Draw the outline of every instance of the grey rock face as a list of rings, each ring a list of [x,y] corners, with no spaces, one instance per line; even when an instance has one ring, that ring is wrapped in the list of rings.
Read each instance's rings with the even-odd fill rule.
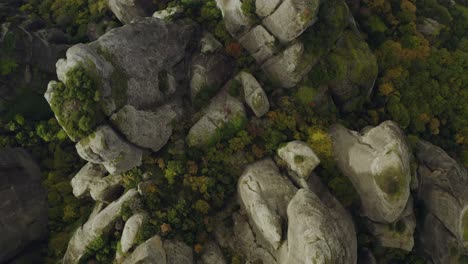
[[[2,80],[0,83],[0,100],[10,101],[20,95],[23,87],[27,87],[31,91],[43,93],[47,83],[44,79],[51,78],[55,71],[55,63],[62,55],[68,47],[58,38],[60,30],[55,28],[41,30],[34,32],[29,27],[13,23],[4,23],[0,25],[0,43],[2,59],[12,59],[17,65],[13,71],[7,75],[1,76]],[[15,45],[9,44],[13,39]],[[5,11],[5,7],[1,7],[2,3],[0,8]],[[12,6],[16,6],[15,2]],[[12,10],[12,14],[16,13]],[[53,38],[53,35],[58,36]]]
[[[204,32],[203,35],[202,39],[200,40],[201,44],[201,50],[200,48],[201,53],[205,54],[209,54],[214,53],[220,50],[223,46],[212,34],[208,32]]]
[[[429,38],[437,36],[440,32],[441,30],[444,26],[437,21],[433,19],[429,18],[425,18],[422,23],[418,24],[416,29],[426,37]]]
[[[182,116],[183,110],[181,102],[178,101],[166,104],[152,111],[137,110],[132,105],[126,105],[110,118],[112,123],[126,138],[130,142],[140,147],[152,149],[154,151],[159,151],[168,141],[172,134],[174,122],[175,122]]]
[[[299,141],[292,141],[285,145],[285,146],[278,149],[278,153],[279,157],[283,159],[287,163],[288,167],[293,173],[295,177],[293,177],[297,183],[299,183],[308,179],[314,169],[319,165],[320,161],[315,153],[306,143]]]
[[[163,242],[159,236],[156,236],[149,239],[143,243],[139,245],[131,255],[122,263],[124,264],[151,263],[166,264],[167,262],[166,253],[163,247]]]
[[[106,33],[96,41],[88,44],[78,44],[67,50],[67,59],[62,59],[57,62],[57,74],[60,81],[67,83],[67,73],[72,69],[80,65],[85,66],[98,84],[97,88],[100,93],[100,103],[105,115],[109,116],[125,105],[130,105],[140,110],[154,108],[167,101],[167,98],[183,92],[178,88],[186,85],[186,67],[182,60],[188,56],[186,51],[188,44],[195,35],[195,27],[191,22],[183,21],[174,22],[152,18],[145,18]],[[53,90],[53,85],[49,85],[49,90],[46,96],[50,102],[54,95]]]
[[[75,197],[80,198],[88,194],[91,188],[107,174],[107,172],[103,166],[98,164],[94,164],[90,162],[88,162],[73,178],[71,181],[71,185],[73,189],[73,193]]]
[[[391,223],[398,219],[407,204],[410,193],[409,187],[411,179],[410,164],[409,166],[410,157],[409,150],[406,144],[406,140],[398,125],[390,121],[387,121],[374,128],[368,130],[363,134],[353,131],[348,130],[339,124],[332,127],[331,133],[333,141],[333,151],[338,166],[344,175],[350,179],[360,196],[362,205],[362,214],[366,216],[374,222]]]
[[[261,17],[265,17],[269,15],[275,11],[278,6],[283,0],[258,0],[255,2],[256,10],[256,14]]]
[[[310,68],[311,67],[303,68],[300,65],[304,49],[303,43],[297,42],[288,47],[283,51],[279,54],[267,60],[262,66],[262,68],[272,81],[276,84],[282,87],[287,88],[292,88],[302,79],[305,74],[309,72]]]
[[[122,233],[121,242],[121,249],[123,253],[126,253],[131,249],[135,242],[135,240],[144,222],[147,217],[147,215],[143,213],[139,213],[141,214],[136,214],[130,217],[126,222]]]
[[[108,5],[111,10],[120,21],[124,24],[128,24],[134,19],[144,17],[148,15],[143,4],[141,0],[109,0]]]
[[[398,220],[394,223],[390,224],[386,224],[376,223],[370,221],[369,220],[367,224],[369,228],[371,233],[376,237],[376,239],[381,246],[388,248],[396,248],[401,249],[407,251],[412,251],[414,244],[414,233],[416,225],[416,219],[413,210],[413,201],[414,200],[410,199],[404,211]]]
[[[353,111],[365,101],[370,95],[378,74],[378,67],[376,58],[365,41],[354,31],[348,30],[343,35],[338,41],[335,48],[331,52],[327,60],[334,60],[339,61],[340,65],[335,65],[335,67],[342,67],[343,64],[346,65],[336,77],[336,78],[329,83],[329,87],[335,99],[341,106],[344,111]]]
[[[286,218],[286,208],[297,189],[283,176],[279,172],[278,168],[272,160],[267,159],[248,166],[238,181],[238,190],[240,201],[254,225],[266,240],[274,249],[278,249],[282,239],[283,229],[282,231],[283,222]]]
[[[319,7],[320,1],[316,0],[284,0],[274,12],[263,20],[263,23],[269,31],[283,43],[289,42],[295,39],[317,20],[317,15]]]
[[[32,158],[25,150],[17,148],[13,149],[8,148],[0,150],[0,210],[1,214],[0,219],[0,263],[6,263],[17,254],[32,242],[41,240],[47,236],[47,195],[41,184],[42,179],[40,171],[38,166]]]
[[[154,236],[138,246],[135,250],[123,263],[124,264],[150,263],[167,264],[189,264],[193,263],[193,254],[192,249],[183,243],[178,241],[174,241],[168,240],[163,241],[159,236]]]
[[[91,184],[90,187],[90,194],[93,200],[105,203],[113,202],[122,194],[124,190],[123,183],[123,176],[120,174],[116,175],[112,175],[105,177],[98,181]]]
[[[242,11],[242,2],[239,0],[216,0],[217,6],[221,10],[223,17],[224,22],[227,30],[231,35],[237,35],[241,34],[247,30],[251,27],[252,23],[251,19]]]
[[[210,242],[205,243],[203,247],[203,252],[201,256],[202,264],[226,264],[226,261],[222,252],[219,246],[216,242],[212,241],[208,241]]]
[[[187,137],[187,143],[191,146],[197,146],[199,147],[208,145],[216,138],[218,130],[228,124],[234,122],[236,123],[247,118],[243,104],[236,98],[231,96],[223,89],[219,94],[212,99],[210,104],[207,108],[203,110],[204,114],[191,128]]]
[[[183,242],[170,240],[166,240],[163,242],[163,246],[166,252],[167,264],[191,264],[194,262],[193,259],[193,252],[191,248]]]
[[[175,6],[177,7],[168,7],[167,9],[163,10],[159,10],[154,13],[153,12],[153,17],[160,19],[168,19],[173,17],[181,13],[183,13],[184,9],[184,8],[180,6]]]
[[[240,44],[253,56],[258,63],[262,63],[267,59],[273,56],[276,51],[276,40],[262,25],[258,25],[253,27],[249,32],[241,36],[239,39]]]
[[[231,62],[225,55],[217,53],[213,54],[205,54],[201,53],[194,56],[190,66],[190,89],[192,101],[196,99],[199,94],[206,91],[216,91],[220,90],[232,73],[232,67]]]
[[[123,205],[127,202],[138,200],[138,193],[135,189],[131,189],[116,201],[111,203],[101,211],[97,213],[82,226],[77,229],[70,240],[68,247],[63,260],[63,264],[68,264],[79,263],[81,259],[87,251],[87,247],[94,241],[103,235],[109,233],[120,216]]]
[[[76,144],[76,148],[79,155],[84,159],[90,162],[101,164],[105,167],[108,172],[112,174],[118,174],[129,170],[137,166],[141,165],[142,159],[142,150],[124,141],[113,129],[108,126],[102,126],[97,128],[96,132],[87,137]]]
[[[314,193],[306,189],[300,189],[292,199],[288,206],[287,212],[288,214],[288,240],[289,258],[287,263],[296,263],[300,264],[304,263],[355,263],[355,260],[351,259],[351,254],[355,255],[355,253],[351,253],[352,248],[341,239],[342,235],[350,230],[345,229],[346,226],[339,226],[338,222],[330,221],[332,218],[328,209],[319,199]]]
[[[468,186],[468,178],[466,168],[459,164],[440,148],[422,140],[417,143],[415,153],[419,163],[418,173],[419,183],[417,198],[425,209],[423,217],[423,224],[417,227],[421,229],[418,238],[424,251],[431,259],[435,264],[450,263],[455,263],[460,255],[468,253],[468,216],[467,212],[468,204],[468,193],[465,191]]]
[[[242,71],[234,78],[241,84],[243,92],[245,102],[255,114],[255,116],[260,117],[264,115],[269,111],[270,107],[269,101],[267,95],[261,86],[252,74]]]

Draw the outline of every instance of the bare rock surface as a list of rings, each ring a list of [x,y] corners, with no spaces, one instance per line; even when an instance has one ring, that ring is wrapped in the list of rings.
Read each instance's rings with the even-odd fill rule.
[[[384,223],[392,223],[402,214],[408,201],[410,194],[410,189],[409,187],[411,179],[410,166],[410,153],[406,143],[405,137],[398,125],[390,121],[387,121],[374,128],[368,130],[361,134],[355,131],[351,131],[340,125],[336,125],[332,128],[331,132],[333,140],[333,149],[335,158],[338,166],[344,175],[350,179],[360,196],[362,205],[362,214],[366,216],[373,221]]]

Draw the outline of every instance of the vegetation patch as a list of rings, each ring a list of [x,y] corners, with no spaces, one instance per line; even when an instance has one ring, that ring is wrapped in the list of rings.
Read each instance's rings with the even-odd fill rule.
[[[103,114],[100,105],[100,93],[96,82],[83,66],[78,66],[67,72],[67,80],[66,84],[60,82],[55,84],[53,96],[51,102],[51,107],[59,121],[71,138],[76,139],[84,138],[92,132],[92,129],[96,127],[103,118]]]

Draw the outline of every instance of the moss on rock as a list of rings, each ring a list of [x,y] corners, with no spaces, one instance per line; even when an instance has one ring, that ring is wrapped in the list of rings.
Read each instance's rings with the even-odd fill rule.
[[[51,100],[51,107],[61,125],[65,130],[72,140],[77,140],[85,137],[90,134],[95,127],[102,121],[104,116],[99,102],[101,97],[98,87],[98,83],[87,68],[83,65],[79,65],[71,69],[67,74],[67,79],[66,83],[59,82],[55,84],[53,96]]]

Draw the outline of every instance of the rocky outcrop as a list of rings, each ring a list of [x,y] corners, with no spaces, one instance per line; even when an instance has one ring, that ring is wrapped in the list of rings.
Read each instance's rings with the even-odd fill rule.
[[[316,0],[284,0],[272,14],[265,18],[262,22],[265,26],[280,42],[285,43],[289,42],[295,39],[317,20],[317,15],[319,7],[320,1]]]
[[[440,148],[422,140],[417,143],[415,153],[419,163],[418,174],[418,178],[419,186],[417,194],[418,203],[425,209],[422,213],[421,225],[417,225],[420,231],[418,239],[425,254],[429,256],[433,263],[437,264],[448,263],[456,263],[461,255],[468,253],[468,216],[467,212],[468,204],[468,194],[466,190],[468,186],[468,178],[466,168],[459,164]]]
[[[138,197],[138,193],[135,189],[131,189],[117,200],[111,203],[103,209],[90,217],[86,223],[77,229],[70,240],[67,250],[64,257],[63,262],[68,264],[79,263],[87,251],[89,246],[95,241],[99,239],[104,235],[107,235],[112,229],[116,221],[121,218],[121,213],[123,205],[128,202],[135,201]]]
[[[81,140],[75,146],[80,157],[90,162],[103,165],[110,174],[118,174],[129,170],[137,166],[141,165],[142,159],[142,150],[128,143],[111,128],[108,126],[102,126],[97,128],[96,132]]]
[[[416,219],[413,210],[413,199],[409,199],[408,204],[400,217],[394,223],[390,224],[385,224],[369,221],[366,222],[366,223],[371,234],[375,237],[377,242],[383,247],[388,248],[395,248],[404,250],[409,252],[413,249],[414,243],[414,235],[416,224]]]
[[[252,26],[252,22],[248,15],[243,13],[242,6],[242,2],[239,0],[216,0],[217,6],[221,10],[226,28],[229,33],[234,36],[239,35],[246,31]]]
[[[328,85],[332,93],[334,99],[341,107],[345,111],[349,112],[358,108],[370,95],[378,74],[378,67],[376,58],[365,41],[354,31],[347,30],[338,41],[335,48],[331,52],[331,53],[326,59],[329,64],[333,66],[337,73],[329,83]]]
[[[315,153],[306,143],[299,141],[293,141],[288,143],[284,146],[278,149],[278,156],[286,162],[288,167],[290,171],[289,175],[290,174],[296,183],[304,187],[306,186],[306,182],[311,174],[315,168],[319,165],[320,161]]]
[[[126,221],[124,228],[122,232],[121,243],[121,250],[124,254],[128,252],[134,245],[136,241],[137,236],[141,229],[144,222],[147,218],[148,217],[147,215],[143,213],[139,213],[132,216]]]
[[[203,35],[202,39],[200,41],[201,46],[200,48],[200,52],[204,54],[211,54],[216,52],[223,48],[223,46],[212,34],[208,32],[204,32]]]
[[[283,223],[287,218],[286,213],[287,206],[297,189],[281,174],[275,164],[272,160],[268,159],[248,166],[238,181],[238,191],[240,201],[248,215],[254,226],[274,249],[278,249],[282,239],[283,229],[282,231]]]
[[[124,260],[123,264],[152,263],[157,263],[166,264],[167,262],[166,253],[163,247],[163,242],[159,236],[156,236],[149,239],[137,247],[133,253],[127,258]]]
[[[178,241],[174,241],[168,240],[163,241],[159,236],[154,236],[138,246],[135,250],[123,263],[124,264],[150,263],[171,264],[193,264],[193,254],[192,249],[183,243]]]
[[[287,208],[288,218],[288,244],[289,254],[288,263],[296,263],[300,264],[304,263],[354,263],[357,261],[350,258],[354,253],[355,249],[346,243],[346,241],[341,239],[344,233],[351,231],[344,228],[347,226],[339,226],[340,222],[330,221],[333,217],[331,216],[330,211],[319,199],[314,193],[307,189],[300,189],[292,199]]]
[[[201,256],[202,264],[225,264],[227,263],[223,254],[219,246],[216,242],[212,241],[208,241],[210,242],[205,243],[203,247],[203,252]]]
[[[361,133],[351,131],[340,125],[336,125],[331,129],[331,133],[333,140],[333,151],[338,166],[344,175],[350,179],[360,196],[362,207],[362,214],[373,221],[383,223],[391,223],[397,220],[405,208],[410,194],[410,189],[409,187],[411,179],[410,166],[410,153],[406,143],[405,137],[398,125],[390,121],[386,121],[376,127],[367,129]]]
[[[183,112],[183,107],[181,101],[176,101],[162,106],[152,111],[148,110],[136,110],[132,105],[127,105],[120,109],[116,114],[112,115],[110,120],[114,127],[125,136],[128,141],[142,148],[148,148],[156,152],[165,146],[172,134],[174,125],[177,120],[179,120]]]
[[[269,77],[276,85],[287,88],[291,88],[295,86],[302,79],[304,75],[310,71],[311,67],[300,67],[302,66],[301,62],[304,54],[304,45],[300,42],[296,42],[291,45],[277,55],[267,60],[262,66],[262,68]]]
[[[71,184],[73,191],[74,196],[78,198],[84,197],[89,194],[91,188],[107,174],[107,172],[103,166],[98,164],[94,164],[89,162],[71,179]]]
[[[232,73],[232,62],[224,55],[219,53],[209,54],[200,53],[193,57],[190,67],[190,93],[192,100],[196,103],[198,96],[202,96],[208,92],[215,93],[221,89]]]
[[[0,212],[0,230],[1,234],[0,239],[0,263],[6,263],[19,253],[31,243],[45,238],[47,234],[47,208],[47,195],[41,184],[42,178],[39,167],[29,154],[24,149],[14,148],[16,149],[7,148],[5,149],[0,149]]]
[[[277,264],[302,263],[357,263],[357,247],[356,236],[353,223],[350,216],[340,204],[320,182],[316,176],[310,177],[306,187],[298,190],[289,179],[280,173],[275,163],[270,158],[252,164],[247,167],[238,182],[238,198],[242,208],[237,212],[234,206],[228,206],[226,210],[217,216],[215,222],[215,233],[217,241],[224,247],[228,247],[244,256],[247,262],[253,263],[257,262]],[[222,223],[231,217],[234,227],[226,226]]]
[[[0,24],[0,60],[2,60],[2,75],[0,83],[0,103],[9,102],[18,96],[23,95],[28,92],[34,95],[43,93],[47,84],[47,80],[54,77],[55,69],[55,63],[63,54],[69,46],[66,43],[66,35],[60,30],[56,28],[41,29],[43,26],[41,22],[35,23],[31,21],[20,24],[9,22]],[[30,104],[28,110],[36,114],[40,111],[36,106]],[[13,1],[12,7],[17,10],[17,2]],[[0,12],[5,11],[5,7],[0,7]],[[7,15],[16,14],[16,11],[12,11]],[[27,24],[39,24],[34,27]],[[5,110],[1,106],[0,111]]]
[[[173,7],[168,7],[167,9],[155,11],[152,16],[159,19],[168,19],[173,18],[180,14],[184,12],[184,8],[181,6],[177,6]]]
[[[239,41],[244,48],[251,54],[258,63],[263,63],[267,59],[271,57],[275,54],[277,50],[276,44],[276,40],[262,25],[258,25],[238,39]]]
[[[223,127],[231,125],[237,127],[247,118],[243,104],[236,98],[228,94],[226,90],[222,90],[219,94],[212,99],[208,107],[202,111],[204,114],[191,128],[187,136],[187,142],[189,146],[193,146],[200,147],[208,145],[216,141],[220,131]]]
[[[100,84],[97,89],[100,93],[100,103],[107,117],[125,105],[131,105],[138,109],[143,109],[160,106],[170,96],[175,94],[178,82],[183,82],[180,76],[185,75],[186,70],[178,64],[187,56],[186,49],[194,34],[195,26],[188,22],[173,22],[161,20],[154,18],[146,18],[108,32],[96,41],[88,44],[79,44],[72,47],[67,51],[67,58],[57,61],[57,74],[60,81],[67,84],[67,74],[70,70],[79,65],[85,65],[96,82]],[[47,97],[53,98],[53,93]]]
[[[244,102],[246,103],[257,117],[261,117],[269,111],[270,107],[269,101],[267,95],[261,86],[253,75],[244,71],[242,71],[233,79],[239,82],[242,88],[242,94],[244,98]]]
[[[140,18],[148,16],[148,12],[147,7],[144,3],[146,1],[140,0],[109,0],[108,5],[111,10],[120,21],[124,24],[128,24],[134,19]]]

